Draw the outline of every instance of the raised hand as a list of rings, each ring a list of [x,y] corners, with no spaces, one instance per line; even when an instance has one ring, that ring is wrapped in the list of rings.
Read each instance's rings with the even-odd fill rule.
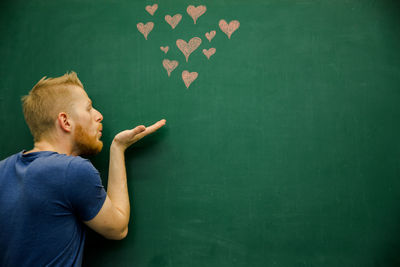
[[[125,130],[117,134],[114,138],[112,145],[124,150],[126,149],[133,144],[144,137],[156,131],[160,128],[165,125],[166,121],[167,120],[163,119],[150,126],[146,127],[142,125],[141,125],[129,130]]]

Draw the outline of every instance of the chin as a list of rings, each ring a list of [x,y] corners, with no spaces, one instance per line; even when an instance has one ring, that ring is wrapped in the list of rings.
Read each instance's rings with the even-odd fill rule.
[[[98,141],[99,144],[98,145],[96,148],[96,150],[95,154],[96,154],[100,153],[103,147],[103,142],[102,141]]]
[[[79,151],[79,155],[86,155],[84,156],[95,155],[99,153],[100,153],[103,147],[103,142],[100,140],[95,136],[90,136],[79,124],[75,133],[75,146],[77,151]]]

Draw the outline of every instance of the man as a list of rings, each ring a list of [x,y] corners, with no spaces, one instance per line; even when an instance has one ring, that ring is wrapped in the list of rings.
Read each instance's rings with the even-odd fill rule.
[[[42,78],[33,88],[28,95],[22,98],[24,115],[34,139],[34,148],[29,151],[23,151],[13,155],[0,162],[0,266],[81,266],[85,236],[84,224],[109,239],[122,239],[127,235],[130,209],[124,158],[124,151],[131,145],[145,136],[156,131],[165,124],[165,120],[161,120],[149,127],[141,126],[121,132],[114,137],[110,149],[109,175],[107,193],[102,185],[99,173],[89,161],[79,156],[99,153],[103,145],[101,139],[103,118],[100,112],[94,109],[91,102],[75,72],[71,72],[57,78]]]

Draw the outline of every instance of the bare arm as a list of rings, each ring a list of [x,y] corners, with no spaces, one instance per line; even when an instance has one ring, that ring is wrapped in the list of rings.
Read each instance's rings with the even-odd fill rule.
[[[122,239],[127,235],[130,212],[129,196],[128,191],[126,173],[124,152],[128,147],[145,136],[154,132],[166,124],[166,120],[161,120],[151,126],[147,127],[142,125],[130,130],[123,131],[116,135],[112,143],[110,150],[110,155],[109,172],[107,194],[106,200],[98,214],[91,220],[85,222],[88,226],[105,237],[111,239]]]

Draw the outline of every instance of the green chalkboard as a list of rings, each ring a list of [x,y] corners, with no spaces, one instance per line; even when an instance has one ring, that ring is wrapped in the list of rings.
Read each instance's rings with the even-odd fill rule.
[[[149,125],[162,118],[167,118],[167,127],[136,144],[127,153],[127,166],[132,212],[128,237],[121,241],[108,241],[92,232],[88,234],[83,266],[203,267],[260,266],[400,266],[400,6],[398,1],[348,0],[218,0],[190,1],[176,0],[154,1],[122,0],[3,0],[0,4],[0,158],[32,147],[32,141],[21,111],[20,100],[42,76],[56,77],[71,69],[77,72],[95,106],[104,116],[104,150],[91,160],[101,173],[105,185],[107,181],[108,148],[114,135],[121,130],[141,124]],[[206,7],[206,11],[194,21],[187,11],[189,5]],[[174,29],[166,22],[165,15],[181,14],[182,18]],[[184,71],[197,74],[197,78],[185,75],[193,81],[187,88],[181,76]],[[221,20],[239,22],[224,26],[232,33],[229,39],[219,25]],[[148,27],[148,22],[155,24],[146,37],[138,30]],[[211,48],[217,49],[209,59],[202,52]],[[178,39],[182,50],[192,52],[187,60],[177,45]],[[145,8],[159,4],[152,16]],[[167,59],[166,66],[173,70],[169,76],[162,63]],[[210,42],[204,34],[216,31]],[[193,38],[191,47],[183,47]],[[189,12],[201,14],[200,9]],[[169,46],[167,53],[160,49]]]

